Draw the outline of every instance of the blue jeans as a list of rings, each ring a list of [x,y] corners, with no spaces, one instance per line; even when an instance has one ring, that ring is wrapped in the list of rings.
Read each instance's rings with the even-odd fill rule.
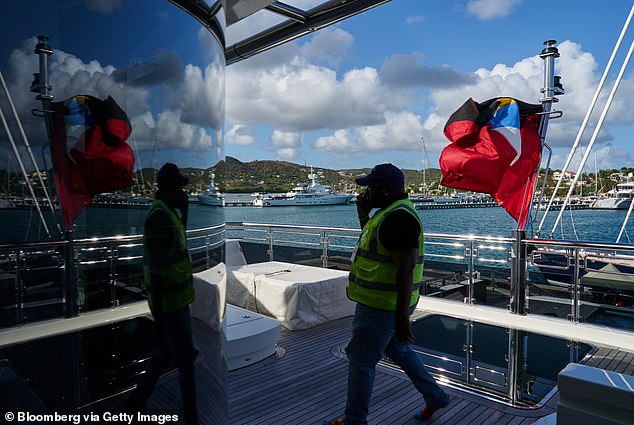
[[[195,381],[195,350],[193,345],[190,310],[188,305],[175,312],[163,314],[162,325],[157,331],[158,346],[149,361],[146,370],[136,388],[131,395],[127,403],[129,409],[133,411],[139,411],[143,410],[162,372],[170,363],[174,359],[179,371],[179,375],[183,405],[185,424],[197,424],[197,415]]]
[[[367,425],[367,416],[374,382],[376,365],[384,354],[396,363],[408,376],[417,390],[421,393],[427,405],[443,407],[449,403],[449,397],[438,385],[432,376],[428,372],[416,353],[412,351],[409,345],[399,342],[395,336],[395,312],[376,309],[357,303],[352,326],[352,337],[346,349],[347,356],[349,360],[348,389],[348,395],[344,420],[347,425]]]

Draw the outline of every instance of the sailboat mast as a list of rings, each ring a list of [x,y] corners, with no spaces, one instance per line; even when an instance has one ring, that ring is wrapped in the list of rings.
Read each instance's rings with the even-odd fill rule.
[[[634,5],[633,5],[621,31],[597,88],[594,94],[585,116],[572,146],[569,154],[563,167],[561,176],[557,183],[538,227],[537,233],[538,237],[544,224],[545,219],[556,196],[559,188],[563,180],[563,177],[569,166],[575,153],[581,138],[586,128],[591,115],[593,111],[613,63],[629,26],[634,13]],[[552,238],[553,232],[550,233]]]
[[[550,236],[551,240],[564,212],[564,210],[572,193],[590,153],[595,142],[598,137],[600,131],[611,105],[617,90],[622,80],[632,55],[634,52],[634,40],[633,40],[623,62],[620,70],[607,99],[594,131],[588,144],[587,149],[579,165],[578,170],[571,184],[567,195],[564,201],[551,231]]]
[[[427,197],[427,188],[426,177],[427,159],[427,155],[424,137],[421,137],[423,153],[422,165],[423,183],[423,195]]]

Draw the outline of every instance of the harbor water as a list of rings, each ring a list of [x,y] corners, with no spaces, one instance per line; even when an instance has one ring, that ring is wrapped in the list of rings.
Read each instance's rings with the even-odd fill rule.
[[[358,228],[355,206],[351,204],[330,206],[290,207],[216,207],[191,204],[189,208],[188,229],[200,228],[227,222],[243,222],[325,226],[335,227]],[[423,222],[425,232],[434,233],[505,237],[511,237],[515,226],[514,220],[500,207],[484,208],[459,208],[418,210]],[[560,239],[605,242],[614,243],[627,212],[623,210],[587,210],[565,211],[561,224],[554,233],[554,239]],[[137,207],[122,208],[88,206],[75,222],[75,238],[81,238],[141,234],[146,209]],[[0,211],[0,243],[17,243],[47,239],[46,235],[36,210],[8,209]],[[541,238],[548,238],[558,211],[549,212],[541,233]],[[628,232],[634,242],[634,224],[629,223],[620,243],[629,243]],[[534,236],[543,211],[536,222],[527,226],[527,236]],[[46,216],[49,228],[56,229],[49,212]],[[57,231],[52,230],[53,239],[59,239]]]

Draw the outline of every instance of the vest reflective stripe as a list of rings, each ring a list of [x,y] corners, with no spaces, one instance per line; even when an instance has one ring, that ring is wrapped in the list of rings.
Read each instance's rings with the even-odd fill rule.
[[[144,277],[148,292],[148,303],[153,311],[160,306],[155,305],[151,280],[152,274],[160,276],[163,283],[162,290],[162,303],[161,307],[163,312],[174,312],[191,303],[194,298],[194,293],[192,272],[187,245],[185,230],[181,220],[172,209],[159,200],[154,200],[146,217],[146,221],[159,210],[163,211],[169,218],[171,222],[169,227],[173,232],[173,243],[170,247],[166,247],[167,252],[163,253],[165,260],[162,265],[151,267],[147,260],[148,256],[147,249],[147,228],[144,234]]]
[[[384,255],[373,252],[363,250],[358,247],[356,254],[358,256],[385,263],[394,263],[393,258],[389,255]],[[419,255],[416,260],[416,264],[424,264],[424,255]]]
[[[349,277],[349,281],[350,281],[364,288],[371,289],[386,291],[391,291],[396,292],[396,285],[390,283],[374,282],[369,281],[358,278],[355,274],[350,273]],[[418,290],[422,286],[422,282],[418,282],[413,285],[413,290]]]
[[[349,282],[347,290],[348,296],[351,300],[379,309],[393,311],[396,307],[397,290],[396,283],[397,269],[389,252],[382,244],[379,238],[379,229],[384,219],[391,213],[397,210],[404,210],[411,214],[419,223],[420,229],[418,257],[413,272],[413,288],[409,305],[413,307],[418,301],[419,295],[418,290],[422,284],[422,277],[424,252],[421,221],[412,203],[407,199],[402,199],[375,213],[363,228],[359,241],[349,277]]]

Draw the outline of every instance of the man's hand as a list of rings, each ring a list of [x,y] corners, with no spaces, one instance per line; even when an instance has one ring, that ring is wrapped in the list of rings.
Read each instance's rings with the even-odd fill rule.
[[[371,194],[369,188],[357,195],[356,202],[357,211],[360,216],[363,215],[367,216],[372,209],[371,202]]]
[[[414,338],[411,329],[411,325],[408,316],[397,315],[395,325],[395,333],[396,337],[401,343],[408,344],[414,342]]]
[[[362,229],[369,220],[369,213],[371,212],[372,208],[371,204],[370,191],[366,189],[366,190],[361,193],[357,196],[356,203],[357,212],[359,221]]]

